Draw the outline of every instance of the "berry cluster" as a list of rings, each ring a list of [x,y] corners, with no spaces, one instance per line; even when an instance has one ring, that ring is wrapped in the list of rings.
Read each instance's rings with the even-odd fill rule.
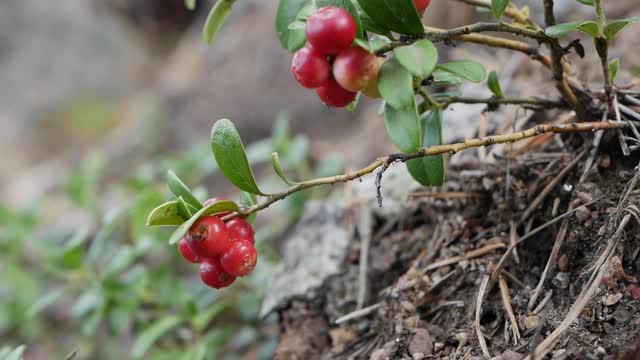
[[[220,219],[230,213],[222,213],[214,215],[202,217],[196,220],[187,233],[179,242],[178,247],[181,254],[188,262],[200,264],[200,276],[203,283],[217,289],[226,287],[232,284],[238,276],[244,276],[248,274],[255,268],[257,261],[257,253],[254,243],[254,232],[251,226],[245,219],[237,218],[224,222]],[[204,203],[205,205],[223,199],[213,198]]]
[[[323,102],[332,107],[345,107],[353,101],[359,91],[372,98],[380,98],[377,86],[378,72],[384,59],[377,57],[373,54],[357,46],[352,45],[356,37],[357,25],[350,13],[342,7],[328,6],[320,9],[310,16],[307,20],[305,31],[308,42],[306,46],[295,53],[292,62],[292,74],[303,87],[315,89],[317,94]],[[418,12],[422,15],[429,4],[431,0],[413,0]]]
[[[303,87],[316,89],[317,94],[323,102],[332,107],[345,107],[355,99],[357,92],[361,91],[370,97],[380,97],[377,88],[377,74],[383,60],[365,50],[352,44],[356,36],[357,25],[349,12],[342,8],[334,6],[328,6],[320,9],[310,16],[307,20],[305,32],[308,42],[306,46],[295,53],[292,62],[292,72],[294,76]]]

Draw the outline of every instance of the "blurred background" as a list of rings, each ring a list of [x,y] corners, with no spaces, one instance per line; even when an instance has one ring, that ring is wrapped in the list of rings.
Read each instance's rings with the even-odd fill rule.
[[[297,178],[331,175],[360,166],[379,155],[393,151],[374,102],[364,100],[355,112],[327,109],[312,91],[301,89],[289,72],[291,55],[280,47],[273,28],[277,1],[240,0],[211,47],[201,43],[201,26],[213,1],[200,1],[195,11],[187,11],[182,0],[1,0],[0,5],[0,259],[0,352],[25,344],[25,359],[61,359],[74,356],[80,359],[147,358],[160,359],[269,359],[277,342],[277,318],[259,319],[257,315],[269,275],[278,261],[278,246],[311,198],[327,198],[329,188],[300,193],[260,214],[256,228],[261,261],[253,275],[220,292],[204,287],[199,281],[197,268],[185,263],[167,241],[170,231],[144,228],[147,212],[170,197],[163,180],[168,169],[174,170],[203,200],[213,195],[234,198],[238,194],[217,171],[208,145],[209,132],[214,121],[225,116],[235,122],[265,189],[282,187],[266,166],[272,151],[279,151],[285,168]],[[471,8],[449,1],[452,6],[438,6],[435,0],[424,21],[442,27],[462,25],[475,16]],[[462,110],[444,126],[448,138],[464,136],[470,117]],[[493,60],[487,68],[497,67],[496,58],[510,60],[513,55],[489,54],[485,48],[476,57]],[[523,59],[511,60],[512,75]],[[441,47],[441,56],[451,56]],[[483,109],[471,107],[471,114]]]

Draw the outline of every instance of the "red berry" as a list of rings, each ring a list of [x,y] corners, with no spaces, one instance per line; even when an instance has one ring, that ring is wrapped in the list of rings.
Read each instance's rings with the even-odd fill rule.
[[[329,106],[334,107],[344,107],[350,104],[356,97],[356,93],[346,90],[339,85],[333,78],[328,81],[322,86],[316,89],[316,92],[322,101]]]
[[[230,241],[229,233],[226,227],[220,218],[216,216],[206,216],[200,218],[192,225],[187,234],[186,239],[192,251],[201,258],[217,257],[221,255],[225,250]]]
[[[244,240],[251,242],[252,244],[255,243],[254,236],[254,232],[252,227],[245,219],[241,218],[235,218],[230,220],[225,223],[230,235],[231,241]]]
[[[293,57],[291,70],[295,78],[303,87],[310,88],[316,88],[320,86],[329,79],[330,67],[326,57],[312,47],[304,47],[296,52]]]
[[[218,259],[209,258],[205,258],[200,265],[200,276],[203,283],[211,287],[218,289],[226,287],[230,285],[235,281],[236,277],[224,271]]]
[[[427,7],[429,6],[431,0],[413,0],[415,6],[419,14],[422,15]]]
[[[243,276],[248,274],[255,268],[257,261],[257,252],[253,244],[246,240],[239,240],[231,243],[220,259],[220,262],[224,270],[230,274],[236,276]]]
[[[198,263],[198,257],[192,250],[185,238],[183,238],[179,241],[178,246],[178,248],[180,253],[183,257],[183,258],[192,263]]]
[[[356,35],[357,26],[353,18],[349,12],[343,8],[332,6],[328,6],[320,9],[308,17],[306,25],[306,36],[308,41],[315,49],[324,54],[333,55],[350,46],[354,40]]]
[[[354,92],[365,90],[372,79],[377,79],[377,75],[379,68],[379,58],[373,54],[357,46],[353,46],[342,51],[337,56],[333,64],[333,74],[335,79],[342,88]]]

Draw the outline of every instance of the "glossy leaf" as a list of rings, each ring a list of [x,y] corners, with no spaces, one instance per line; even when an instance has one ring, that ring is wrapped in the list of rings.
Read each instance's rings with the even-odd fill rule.
[[[609,69],[611,81],[614,81],[616,78],[618,73],[620,61],[619,62],[619,58],[614,58],[614,59],[610,61],[608,65],[609,67]]]
[[[387,103],[387,104],[396,109],[405,109],[410,107],[414,103],[413,80],[412,75],[394,58],[387,59],[381,67],[377,83],[379,92]]]
[[[588,34],[594,37],[598,35],[598,26],[596,22],[592,21],[586,21],[582,22],[576,22],[564,23],[551,26],[546,28],[545,31],[546,34],[551,37],[557,38],[570,32],[575,31],[580,31]]]
[[[169,170],[167,174],[167,185],[172,194],[173,194],[177,197],[183,197],[184,201],[191,205],[197,209],[202,208],[202,203],[193,195],[191,191],[177,175],[173,171]]]
[[[388,104],[385,107],[384,116],[385,126],[387,133],[396,147],[403,153],[411,153],[416,151],[420,148],[421,142],[421,131],[415,102],[412,98],[412,105],[402,110],[397,110]]]
[[[357,28],[356,37],[359,38],[363,38],[363,31],[358,10],[357,8],[351,0],[316,0],[317,7],[320,8],[328,6],[334,6],[341,7],[347,10],[352,16],[356,24]]]
[[[237,187],[242,190],[259,195],[264,195],[259,189],[250,166],[240,137],[235,127],[231,121],[227,119],[220,119],[213,125],[211,136],[211,145],[212,151],[218,166],[227,179]]]
[[[159,320],[143,331],[133,344],[131,352],[132,357],[137,358],[142,357],[153,344],[163,335],[180,324],[182,320],[176,316],[168,316]]]
[[[177,201],[169,201],[159,206],[152,210],[147,219],[146,226],[150,227],[155,226],[161,226],[180,225],[185,221],[178,213]]]
[[[463,79],[457,75],[441,70],[437,70],[432,73],[433,79],[432,84],[452,85],[455,86],[462,85]]]
[[[357,45],[370,52],[374,53],[376,52],[392,41],[388,38],[380,35],[375,34],[370,36],[368,40],[362,39],[357,39],[354,41]]]
[[[293,30],[289,29],[289,25],[297,19],[298,14],[308,2],[308,0],[280,0],[277,11],[275,25],[277,36],[283,48],[293,52],[304,46],[306,38],[304,29],[299,29]]]
[[[177,209],[178,215],[184,219],[185,221],[191,218],[192,217],[194,212],[191,211],[184,200],[183,197],[180,197],[176,200],[177,204]]]
[[[210,44],[214,39],[217,33],[230,13],[231,12],[232,4],[235,0],[218,0],[212,8],[206,20],[203,30],[203,39],[205,43]]]
[[[494,70],[489,73],[488,80],[488,87],[491,91],[496,97],[503,97],[503,92],[501,88],[497,74]]]
[[[461,61],[455,61],[438,65],[437,68],[444,71],[454,74],[464,79],[474,82],[480,82],[484,80],[486,76],[486,71],[483,65],[474,61],[465,60]]]
[[[438,186],[443,184],[445,179],[444,158],[442,154],[409,160],[406,164],[409,172],[414,179],[424,186]],[[434,110],[422,115],[420,120],[423,134],[422,147],[428,147],[442,144],[442,111],[438,110]]]
[[[626,26],[631,23],[635,23],[640,22],[640,16],[636,16],[627,19],[615,20],[608,23],[605,27],[603,31],[604,34],[607,39],[611,39],[621,30]]]
[[[585,5],[591,6],[595,6],[594,0],[575,0],[578,1],[580,3],[581,3]]]
[[[500,19],[504,13],[509,4],[509,0],[492,0],[491,3],[491,10],[493,15],[496,19]]]
[[[274,170],[277,174],[286,184],[290,185],[294,185],[297,183],[293,181],[289,179],[288,179],[283,170],[280,162],[278,153],[273,151],[272,156],[272,166]]]
[[[400,64],[413,75],[421,79],[427,78],[434,70],[438,60],[438,53],[436,48],[431,41],[423,39],[417,41],[410,45],[395,48],[393,51],[395,57]]]
[[[170,244],[174,244],[178,242],[187,232],[196,220],[201,217],[211,215],[222,212],[231,211],[239,211],[238,205],[231,201],[226,200],[215,202],[204,207],[194,214],[189,220],[184,222],[174,231],[170,237],[169,242]]]
[[[373,20],[369,15],[365,13],[361,6],[359,4],[358,0],[353,0],[354,4],[358,10],[361,23],[363,28],[363,32],[368,32],[381,35],[387,35],[391,32],[389,29]]]
[[[412,0],[357,0],[360,6],[367,15],[377,24],[392,31],[405,35],[420,35],[424,34],[424,28],[419,15]]]

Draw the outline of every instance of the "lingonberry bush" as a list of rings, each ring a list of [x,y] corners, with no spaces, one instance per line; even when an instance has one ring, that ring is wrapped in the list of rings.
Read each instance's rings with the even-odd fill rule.
[[[275,171],[289,187],[278,193],[265,193],[259,188],[247,159],[241,139],[232,122],[226,118],[216,122],[211,132],[211,148],[218,166],[231,183],[244,192],[247,203],[239,205],[231,201],[218,199],[202,204],[192,195],[190,190],[173,172],[169,172],[168,187],[177,198],[157,207],[149,216],[148,226],[178,226],[169,239],[172,244],[178,242],[182,253],[188,261],[201,258],[201,277],[207,285],[218,288],[230,285],[235,277],[246,275],[256,266],[257,254],[250,240],[235,240],[228,230],[237,227],[232,222],[254,217],[257,212],[295,193],[316,186],[353,180],[377,170],[378,200],[382,202],[379,190],[383,172],[395,161],[404,162],[410,175],[424,186],[442,185],[445,179],[444,154],[475,147],[515,141],[549,132],[573,132],[603,129],[618,129],[623,152],[627,154],[640,143],[640,132],[632,128],[635,138],[623,136],[620,128],[633,127],[632,123],[622,121],[618,108],[622,102],[639,102],[633,97],[619,92],[613,83],[618,71],[619,59],[608,59],[609,42],[628,24],[640,21],[640,16],[607,22],[601,0],[577,0],[582,4],[593,7],[595,20],[556,24],[553,0],[543,0],[545,24],[540,26],[528,16],[528,8],[518,6],[509,0],[458,0],[470,5],[490,10],[496,21],[475,23],[448,30],[435,28],[422,23],[421,17],[430,4],[430,0],[280,0],[275,22],[276,33],[284,49],[294,53],[291,68],[293,76],[303,87],[315,90],[320,100],[330,107],[355,109],[360,95],[382,99],[382,114],[388,136],[400,152],[380,158],[365,168],[341,175],[294,182],[284,172],[277,152],[272,153],[272,164]],[[445,109],[452,103],[485,103],[490,111],[505,103],[531,108],[571,108],[581,122],[570,125],[541,125],[523,132],[485,137],[447,145],[442,145],[442,125]],[[521,52],[548,69],[560,95],[560,99],[512,98],[504,95],[495,71],[488,75],[481,63],[463,59],[441,63],[436,46],[437,41],[446,44],[468,42]],[[583,58],[586,48],[577,40],[564,45],[559,39],[575,30],[593,37],[596,53],[602,63],[603,85],[601,92],[586,89],[576,80],[566,55],[574,49]],[[230,11],[235,0],[218,0],[209,15],[203,33],[205,41],[211,42]],[[460,85],[467,81],[479,83],[486,80],[493,97],[489,98],[470,98],[461,96]],[[615,114],[615,121],[585,122],[595,118],[608,119],[609,114]],[[250,233],[250,226],[242,225],[243,232]],[[498,36],[481,34],[486,32],[498,33]],[[192,7],[196,1],[190,0],[186,4]]]

